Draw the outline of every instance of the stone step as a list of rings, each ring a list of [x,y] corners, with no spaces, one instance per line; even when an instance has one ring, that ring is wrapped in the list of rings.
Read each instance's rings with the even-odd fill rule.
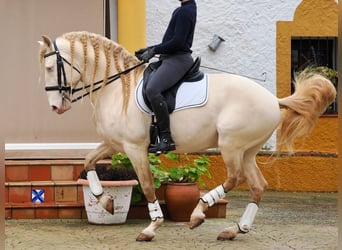
[[[84,206],[82,186],[76,183],[80,173],[83,169],[83,164],[84,160],[54,160],[49,159],[45,160],[6,160],[5,164],[5,219],[44,219],[85,219],[87,218]],[[132,204],[128,215],[128,219],[149,219],[148,209],[146,203]],[[220,199],[219,203],[209,209],[206,213],[208,218],[225,218],[227,201]],[[165,202],[161,200],[160,203],[166,219],[167,213]],[[102,161],[101,164],[110,164],[110,161]]]
[[[5,182],[5,219],[15,219],[54,218],[59,218],[61,219],[66,218],[70,219],[75,218],[86,218],[84,210],[82,186],[78,185],[76,181],[16,181],[12,182]]]
[[[87,218],[84,206],[82,186],[75,181],[34,181],[30,182],[5,182],[5,218],[9,219],[85,219]],[[128,219],[149,219],[148,209],[146,203],[132,204],[128,215]],[[228,202],[222,198],[219,202],[209,209],[206,213],[207,218],[226,218],[226,206]],[[160,202],[165,218],[168,218],[165,203],[162,199]]]
[[[68,202],[60,203],[50,202],[46,202],[38,204],[30,202],[15,203],[11,202],[5,202],[5,219],[87,219],[87,217],[83,202]],[[128,214],[127,219],[150,219],[146,203],[139,203],[137,204],[131,204]],[[225,200],[221,200],[206,212],[206,218],[226,218],[226,206],[228,202]],[[165,218],[168,219],[168,213],[166,207],[165,201],[160,201],[160,205],[163,212]]]
[[[16,181],[18,182],[5,182],[5,202],[13,203],[40,202],[54,202],[58,203],[69,202],[78,202],[83,200],[82,186],[76,183],[78,181],[28,181],[22,182]]]
[[[76,181],[79,177],[79,175],[83,169],[84,160],[76,160],[72,159],[68,160],[61,160],[48,159],[44,160],[5,160],[5,181],[8,182],[38,181]],[[110,164],[110,162],[106,161],[105,164]]]
[[[29,202],[15,203],[11,202],[7,202],[5,205],[5,218],[8,219],[85,219],[87,218],[83,202],[62,202],[64,203],[48,202],[40,203],[40,204]]]

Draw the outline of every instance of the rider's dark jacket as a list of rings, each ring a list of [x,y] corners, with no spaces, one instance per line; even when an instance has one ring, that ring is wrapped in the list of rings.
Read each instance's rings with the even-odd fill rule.
[[[191,48],[193,41],[195,27],[197,14],[197,8],[196,4],[194,0],[190,0],[181,4],[173,13],[170,21],[161,43],[157,45],[153,46],[156,54],[163,54],[192,53]]]

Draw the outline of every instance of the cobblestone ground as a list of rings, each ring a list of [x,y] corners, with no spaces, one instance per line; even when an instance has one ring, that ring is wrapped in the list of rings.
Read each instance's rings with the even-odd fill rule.
[[[75,249],[79,250],[94,249],[104,250],[108,249],[198,249],[221,249],[266,250],[307,249],[332,250],[337,249],[337,218],[338,208],[337,193],[296,193],[267,191],[255,220],[253,227],[250,233],[243,235],[239,235],[232,241],[219,241],[215,239],[222,229],[238,221],[248,201],[248,192],[242,191],[235,191],[230,193],[225,197],[229,200],[226,219],[208,219],[200,227],[190,231],[186,224],[166,221],[158,231],[155,239],[151,242],[136,242],[135,238],[143,228],[149,224],[149,220],[130,220],[124,225],[107,226],[91,225],[85,220],[9,220],[5,222],[5,240],[6,250],[15,249],[36,249],[48,250],[57,249]]]

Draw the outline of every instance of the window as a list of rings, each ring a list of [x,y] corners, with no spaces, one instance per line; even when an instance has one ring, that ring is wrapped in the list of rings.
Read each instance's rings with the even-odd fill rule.
[[[337,37],[324,37],[326,38],[318,37],[296,37],[291,39],[291,64],[292,80],[294,74],[301,71],[307,67],[314,67],[323,66],[333,70],[337,71]],[[325,113],[326,114],[337,114],[337,98],[334,103],[329,106]],[[334,84],[337,90],[338,84],[338,80],[336,76],[334,79],[330,79]],[[293,93],[293,86],[291,86],[291,93]]]

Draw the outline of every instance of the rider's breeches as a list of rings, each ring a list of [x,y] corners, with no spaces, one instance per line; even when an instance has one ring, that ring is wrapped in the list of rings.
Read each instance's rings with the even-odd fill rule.
[[[160,98],[163,91],[170,88],[178,82],[190,68],[193,63],[193,59],[190,53],[185,54],[167,55],[163,55],[159,58],[162,62],[158,69],[152,73],[149,79],[146,90],[146,95],[150,102],[156,98]]]

